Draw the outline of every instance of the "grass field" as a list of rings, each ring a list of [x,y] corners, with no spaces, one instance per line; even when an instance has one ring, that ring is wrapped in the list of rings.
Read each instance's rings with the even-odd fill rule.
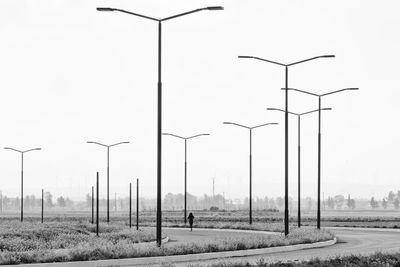
[[[315,266],[324,267],[389,267],[396,267],[400,266],[400,253],[387,254],[381,253],[377,253],[370,256],[362,256],[356,255],[341,257],[337,257],[325,260],[313,259],[309,261],[295,262],[281,263],[283,262],[273,263],[267,263],[267,261],[263,260],[258,261],[256,264],[251,264],[247,262],[237,263],[233,263],[223,262],[216,264],[208,265],[208,267],[317,267]],[[192,267],[196,267],[201,265],[189,265]],[[173,265],[168,266],[173,267]]]
[[[248,225],[248,211],[228,211],[222,212],[198,211],[194,211],[195,219],[195,227],[226,228],[277,231],[283,231],[283,214],[279,212],[256,211],[253,211],[253,225]],[[358,211],[345,210],[341,211],[322,211],[321,226],[356,227],[387,228],[400,228],[400,211],[388,210],[364,210]],[[91,219],[91,215],[89,211],[67,211],[61,212],[54,211],[48,212],[45,216],[45,221],[62,221],[66,219],[70,220],[87,221]],[[183,211],[163,211],[163,226],[183,227]],[[155,212],[147,211],[140,213],[140,225],[155,226]],[[117,223],[128,224],[128,213],[125,211],[111,212],[111,220]],[[302,226],[316,226],[316,213],[302,213]],[[20,215],[17,212],[13,213],[3,213],[1,217],[5,218],[16,219]],[[28,220],[35,221],[39,221],[39,213],[27,213]],[[291,215],[290,220],[290,227],[297,227],[297,217]],[[100,220],[105,222],[105,213],[100,213]],[[132,222],[136,222],[135,214]]]
[[[303,243],[310,243],[332,239],[333,235],[327,231],[312,229],[295,229],[286,237],[282,235],[243,235],[236,237],[214,238],[207,242],[191,243],[172,243],[167,246],[157,247],[154,242],[148,242],[155,240],[155,227],[141,227],[139,231],[129,228],[124,217],[114,217],[109,225],[103,222],[100,225],[100,236],[96,237],[96,225],[88,222],[88,218],[69,214],[64,216],[47,217],[44,224],[39,223],[39,217],[25,217],[23,224],[14,216],[4,216],[0,222],[0,264],[10,264],[91,260],[159,256],[199,253],[271,247]],[[227,229],[229,222],[225,222]],[[243,222],[238,222],[239,227]]]

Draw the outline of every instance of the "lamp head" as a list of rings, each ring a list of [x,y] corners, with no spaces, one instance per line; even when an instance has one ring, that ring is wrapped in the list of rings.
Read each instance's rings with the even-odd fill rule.
[[[114,8],[102,7],[97,7],[96,10],[99,11],[104,11],[108,12],[111,11],[115,11],[115,9]]]
[[[225,9],[221,6],[211,6],[207,7],[204,9],[213,11],[218,10],[223,10]]]
[[[324,55],[320,57],[324,58],[333,58],[336,56],[334,55]]]

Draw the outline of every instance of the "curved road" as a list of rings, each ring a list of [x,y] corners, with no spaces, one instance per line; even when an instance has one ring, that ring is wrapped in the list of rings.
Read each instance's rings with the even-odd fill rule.
[[[342,228],[326,228],[336,234],[338,240],[337,244],[328,247],[320,248],[277,253],[254,256],[229,258],[221,260],[195,261],[174,263],[177,266],[186,266],[190,263],[204,265],[221,262],[248,262],[255,263],[262,258],[267,262],[275,262],[280,261],[285,262],[290,261],[297,262],[295,261],[309,260],[318,257],[324,259],[336,256],[342,255],[359,254],[366,255],[374,253],[378,251],[383,252],[387,252],[400,251],[400,230],[372,229]],[[185,231],[187,229],[171,230],[169,229],[164,231],[173,238],[171,239],[181,240],[190,239],[193,235],[210,236],[215,236],[215,231],[204,230],[191,232]]]

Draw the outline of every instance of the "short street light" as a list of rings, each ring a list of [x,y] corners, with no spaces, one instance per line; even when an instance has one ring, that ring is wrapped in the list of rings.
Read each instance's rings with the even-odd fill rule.
[[[197,9],[168,17],[159,19],[120,9],[105,7],[98,7],[96,11],[116,11],[158,22],[158,72],[157,95],[157,196],[156,229],[156,237],[157,245],[161,247],[161,238],[162,224],[161,226],[162,218],[162,210],[161,202],[162,196],[161,192],[162,176],[161,170],[162,154],[162,137],[161,139],[162,131],[162,93],[161,70],[161,52],[162,22],[197,12],[205,10],[213,11],[217,10],[221,10],[225,9],[221,6],[211,6],[203,8]]]
[[[307,111],[309,112],[300,113],[288,112],[289,114],[296,115],[298,119],[298,227],[302,226],[301,225],[301,189],[301,185],[300,181],[301,173],[301,141],[300,143],[301,138],[299,137],[301,137],[300,133],[301,133],[300,129],[301,125],[301,116],[305,115],[319,111],[318,108],[317,110]],[[274,108],[267,108],[267,110],[285,112],[285,110]],[[320,110],[331,110],[331,108],[323,108]]]
[[[21,219],[20,217],[21,223],[23,220],[23,186],[24,168],[24,154],[31,151],[37,150],[41,150],[41,148],[35,148],[23,151],[8,147],[4,147],[4,149],[11,150],[16,151],[14,152],[19,152],[21,155]]]
[[[107,223],[109,223],[109,151],[110,147],[116,146],[122,144],[128,144],[129,142],[130,141],[121,142],[110,145],[108,145],[92,141],[87,141],[87,143],[92,144],[96,144],[107,148]]]
[[[354,90],[358,90],[358,88],[346,88],[329,92],[324,94],[317,94],[306,91],[293,88],[285,88],[286,91],[289,90],[295,91],[313,96],[318,97],[318,180],[317,201],[317,229],[320,229],[321,212],[320,201],[320,197],[321,177],[321,109],[321,98],[325,96],[345,91]]]
[[[239,58],[255,59],[277,65],[285,67],[285,125],[285,204],[284,223],[284,227],[285,235],[289,235],[289,209],[288,204],[289,206],[288,197],[288,158],[288,118],[288,86],[289,88],[288,81],[288,67],[321,58],[332,58],[336,56],[332,55],[321,55],[323,56],[318,56],[299,61],[287,64],[281,63],[274,61],[257,57],[251,56],[239,56]]]
[[[225,122],[222,124],[234,125],[240,127],[245,128],[249,130],[249,156],[249,224],[252,224],[252,130],[258,128],[269,125],[276,125],[279,123],[267,123],[251,127],[246,126],[239,124],[231,122]]]
[[[184,153],[185,151],[184,158],[184,222],[186,225],[187,221],[187,140],[202,136],[207,136],[210,134],[200,134],[188,137],[183,137],[173,134],[167,133],[163,133],[163,135],[167,135],[171,136],[184,140]]]

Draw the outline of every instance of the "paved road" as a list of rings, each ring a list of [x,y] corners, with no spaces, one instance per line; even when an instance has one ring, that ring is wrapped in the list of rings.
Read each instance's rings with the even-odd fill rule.
[[[338,243],[332,246],[321,248],[304,250],[289,252],[284,252],[264,255],[244,257],[238,257],[221,260],[213,260],[197,262],[185,262],[176,264],[176,266],[186,266],[189,264],[198,264],[201,266],[221,262],[248,262],[255,263],[262,258],[267,262],[274,262],[281,261],[285,262],[290,261],[295,261],[309,260],[318,257],[324,259],[340,255],[360,254],[365,255],[371,254],[378,251],[387,252],[400,251],[400,231],[396,230],[391,231],[387,231],[367,229],[355,229],[329,228],[338,238]]]
[[[163,231],[169,238],[169,242],[163,245],[168,246],[178,243],[183,244],[197,242],[195,243],[200,243],[207,242],[211,240],[215,240],[227,238],[233,238],[238,237],[259,235],[261,233],[258,231],[245,231],[225,229],[194,229],[191,233],[190,229],[176,228],[164,228]],[[278,233],[263,232],[263,234],[276,234]]]

